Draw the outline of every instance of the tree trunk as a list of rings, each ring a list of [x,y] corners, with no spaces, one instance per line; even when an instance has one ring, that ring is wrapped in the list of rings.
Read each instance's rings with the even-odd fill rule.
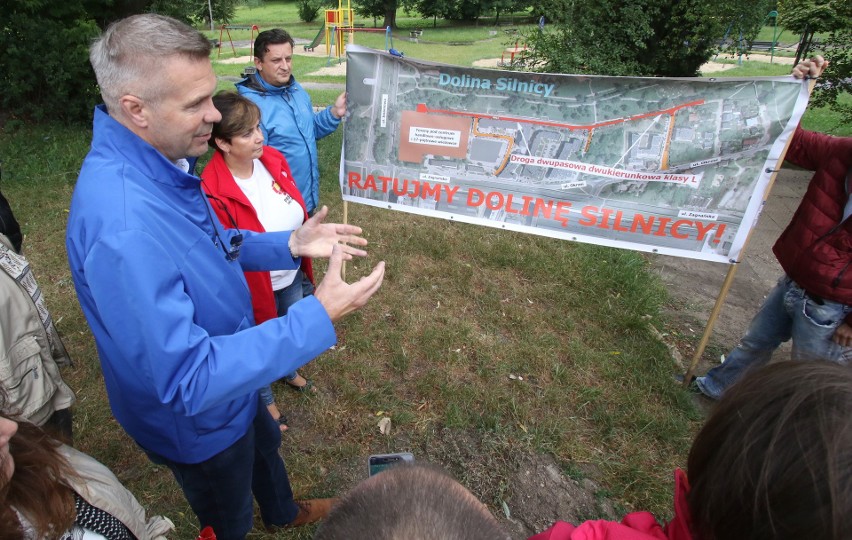
[[[385,4],[385,10],[383,26],[385,28],[389,27],[393,28],[397,28],[396,21],[396,16],[397,4],[396,0],[387,0]]]

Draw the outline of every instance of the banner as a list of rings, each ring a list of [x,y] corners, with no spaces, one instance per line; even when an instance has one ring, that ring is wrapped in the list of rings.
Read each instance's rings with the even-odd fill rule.
[[[351,44],[347,48],[347,108],[340,178],[343,200],[412,213],[576,241],[726,263],[737,262],[744,243],[759,214],[769,182],[789,138],[803,113],[808,100],[807,84],[790,76],[742,79],[716,78],[648,78],[558,75],[456,67],[401,57]]]

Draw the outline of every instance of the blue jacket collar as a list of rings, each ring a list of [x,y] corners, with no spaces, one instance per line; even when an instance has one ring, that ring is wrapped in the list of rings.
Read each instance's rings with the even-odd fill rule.
[[[190,162],[190,173],[186,173],[170,161],[152,146],[109,115],[105,105],[100,105],[95,108],[93,124],[94,124],[92,147],[93,152],[109,148],[109,152],[121,155],[126,162],[157,182],[178,187],[197,188],[201,180],[192,175],[195,158],[188,158]]]
[[[242,81],[239,84],[257,92],[262,93],[283,95],[297,91],[301,87],[296,81],[295,77],[291,74],[290,82],[284,86],[275,86],[266,82],[259,74],[255,73]]]

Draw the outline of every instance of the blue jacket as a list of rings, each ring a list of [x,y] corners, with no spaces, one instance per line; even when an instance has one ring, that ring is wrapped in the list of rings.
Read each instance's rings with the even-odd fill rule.
[[[334,132],[340,124],[340,119],[334,117],[329,107],[315,114],[309,95],[291,75],[291,83],[283,87],[276,87],[268,84],[258,75],[254,74],[236,84],[237,91],[258,105],[261,111],[261,126],[266,143],[284,154],[302,195],[309,213],[319,206],[319,167],[316,141]]]
[[[287,316],[254,326],[251,301],[243,270],[297,269],[300,261],[292,259],[287,244],[290,233],[242,233],[244,238],[238,259],[228,262],[221,244],[231,246],[231,238],[241,231],[222,229],[201,191],[199,178],[183,172],[152,147],[109,116],[103,107],[95,109],[93,145],[83,164],[72,199],[66,239],[70,267],[78,298],[95,338],[111,407],[122,427],[145,449],[181,463],[198,463],[229,447],[246,433],[258,408],[257,390],[300,367],[335,343],[334,328],[322,305],[311,296],[290,307]]]

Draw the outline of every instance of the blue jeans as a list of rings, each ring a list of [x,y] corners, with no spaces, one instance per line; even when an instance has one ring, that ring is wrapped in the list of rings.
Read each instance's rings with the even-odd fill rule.
[[[748,370],[768,363],[774,351],[781,343],[793,338],[792,360],[821,360],[846,363],[844,353],[848,354],[850,350],[831,341],[835,331],[852,308],[837,302],[811,297],[785,274],[779,280],[752,321],[746,334],[722,364],[708,371],[705,376],[696,378],[696,384],[706,396],[717,399]]]
[[[274,291],[274,295],[277,311],[279,317],[286,315],[288,308],[303,298],[313,294],[314,290],[313,284],[301,270],[297,270],[294,281],[289,285],[281,289]],[[271,405],[274,401],[274,397],[272,391],[271,386],[265,386],[259,390],[261,399],[266,406]],[[295,371],[285,376],[285,379],[292,380],[296,378],[297,373]]]
[[[258,410],[253,422],[244,436],[229,447],[204,462],[193,464],[178,463],[152,452],[146,451],[152,462],[169,467],[199,520],[201,528],[211,525],[218,540],[242,540],[253,527],[253,514],[252,493],[257,501],[264,524],[268,526],[283,526],[293,521],[298,513],[284,463],[278,452],[281,442],[281,434],[278,425],[271,417],[262,402],[258,399]]]

